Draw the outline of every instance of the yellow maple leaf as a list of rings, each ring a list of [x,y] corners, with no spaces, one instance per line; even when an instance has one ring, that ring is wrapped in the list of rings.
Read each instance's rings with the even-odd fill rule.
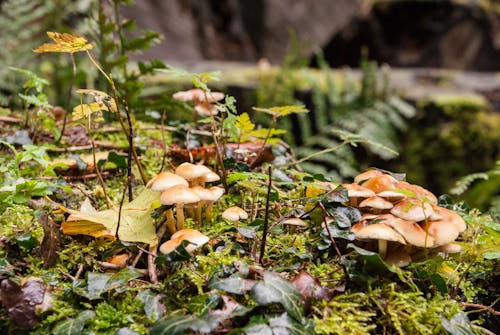
[[[93,44],[87,43],[87,38],[74,34],[51,32],[47,32],[47,35],[56,43],[46,43],[42,45],[33,51],[37,53],[58,52],[68,53],[72,53],[90,50],[93,48]]]

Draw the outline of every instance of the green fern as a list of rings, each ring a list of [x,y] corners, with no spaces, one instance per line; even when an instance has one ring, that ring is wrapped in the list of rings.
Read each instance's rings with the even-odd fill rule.
[[[7,0],[2,3],[0,14],[0,29],[2,32],[0,35],[0,59],[3,66],[0,67],[0,104],[5,105],[10,102],[7,99],[10,93],[16,91],[19,83],[16,79],[12,72],[8,70],[8,66],[15,66],[25,68],[30,64],[35,57],[31,50],[37,46],[37,38],[41,36],[44,32],[43,18],[53,10],[53,4],[49,2],[41,4],[41,2],[36,0]]]
[[[397,138],[398,132],[406,130],[406,120],[414,116],[415,112],[414,108],[396,96],[387,94],[386,83],[381,93],[377,91],[378,68],[374,62],[363,61],[362,66],[361,88],[356,91],[354,82],[350,81],[345,82],[343,91],[338,89],[332,76],[332,72],[320,54],[318,62],[326,80],[326,90],[322,88],[311,78],[311,95],[314,106],[311,112],[312,116],[308,121],[304,118],[300,119],[300,133],[305,140],[296,151],[300,159],[312,154],[310,149],[327,152],[324,157],[315,156],[303,167],[317,171],[326,169],[328,174],[343,177],[355,175],[358,169],[353,150],[348,147],[342,147],[342,155],[336,152],[329,152],[327,148],[333,148],[340,143],[335,137],[339,135],[339,130],[344,130],[357,137],[351,137],[347,140],[350,144],[361,143],[372,153],[386,160],[396,157],[399,146]],[[314,168],[314,164],[322,166],[321,170]]]

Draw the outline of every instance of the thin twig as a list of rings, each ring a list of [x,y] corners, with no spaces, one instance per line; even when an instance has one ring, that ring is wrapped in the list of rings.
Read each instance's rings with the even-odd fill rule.
[[[76,76],[77,70],[75,59],[73,53],[69,53],[72,64],[72,78],[68,92],[66,104],[66,113],[64,113],[63,122],[62,128],[59,137],[55,140],[55,144],[58,144],[61,140],[64,135],[65,130],[66,128],[69,111],[70,110],[71,96]]]
[[[158,243],[155,243],[150,245],[148,256],[148,272],[151,283],[156,284],[158,283],[158,277],[156,271],[156,263],[155,263],[157,252]]]
[[[500,311],[497,311],[490,306],[486,306],[481,304],[465,302],[460,302],[460,305],[466,307],[470,307],[477,308],[481,310],[486,311],[494,315],[500,315]]]
[[[272,166],[268,166],[268,173],[269,179],[267,192],[266,199],[266,203],[264,221],[263,233],[262,237],[261,244],[259,259],[259,263],[263,265],[263,260],[265,252],[266,243],[268,230],[269,214],[269,209],[270,197],[272,182]]]
[[[94,65],[104,76],[107,80],[111,87],[113,94],[113,98],[115,102],[117,109],[119,109],[119,103],[117,95],[117,90],[115,86],[114,81],[106,73],[94,59],[89,51],[87,50],[87,54],[89,58]],[[142,180],[145,185],[147,184],[148,180],[144,171],[141,163],[138,156],[132,141],[132,145],[131,150],[135,162],[138,168]],[[124,133],[127,135],[129,133],[124,123],[119,110],[117,110],[117,116]],[[126,110],[127,114],[129,112]]]

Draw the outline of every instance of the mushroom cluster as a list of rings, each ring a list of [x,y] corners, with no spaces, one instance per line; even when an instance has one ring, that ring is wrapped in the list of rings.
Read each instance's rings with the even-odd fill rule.
[[[355,177],[354,183],[342,185],[347,189],[351,206],[358,208],[362,214],[362,219],[353,225],[351,230],[358,240],[366,241],[373,240],[377,241],[379,255],[387,262],[395,265],[402,266],[409,264],[421,248],[430,248],[434,251],[451,253],[460,251],[460,247],[452,243],[466,228],[465,221],[457,214],[451,210],[438,206],[438,201],[433,193],[420,186],[403,181],[399,181],[389,174],[380,170],[372,169],[364,172]]]
[[[173,98],[180,101],[187,102],[194,102],[194,107],[197,113],[203,116],[210,116],[217,115],[218,112],[214,104],[224,98],[224,94],[220,92],[203,91],[202,89],[191,89],[186,91],[180,91],[173,94]]]
[[[217,186],[213,186],[209,188],[205,188],[205,183],[218,181],[220,178],[217,174],[204,165],[198,165],[185,162],[178,166],[174,173],[163,171],[156,176],[145,186],[153,190],[161,192],[160,199],[161,204],[171,206],[166,212],[166,218],[169,231],[172,235],[178,230],[183,229],[184,223],[184,206],[192,206],[196,211],[196,218],[201,225],[202,217],[202,209],[206,205],[205,215],[207,219],[211,219],[213,204],[224,194],[224,189]],[[174,217],[173,206],[175,205],[176,219]]]
[[[189,244],[185,248],[188,253],[191,253],[195,250],[201,247],[209,241],[209,238],[197,230],[188,228],[186,229],[182,229],[173,234],[170,239],[162,244],[159,249],[162,254],[168,254],[175,250],[183,241],[188,241]]]

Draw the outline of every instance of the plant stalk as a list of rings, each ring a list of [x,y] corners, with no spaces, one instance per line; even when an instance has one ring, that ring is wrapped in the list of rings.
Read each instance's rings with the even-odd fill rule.
[[[263,265],[263,260],[265,252],[266,243],[268,231],[269,215],[269,211],[270,195],[272,183],[272,166],[268,166],[268,173],[269,179],[266,198],[266,203],[264,221],[263,233],[262,238],[259,259],[259,263]]]

